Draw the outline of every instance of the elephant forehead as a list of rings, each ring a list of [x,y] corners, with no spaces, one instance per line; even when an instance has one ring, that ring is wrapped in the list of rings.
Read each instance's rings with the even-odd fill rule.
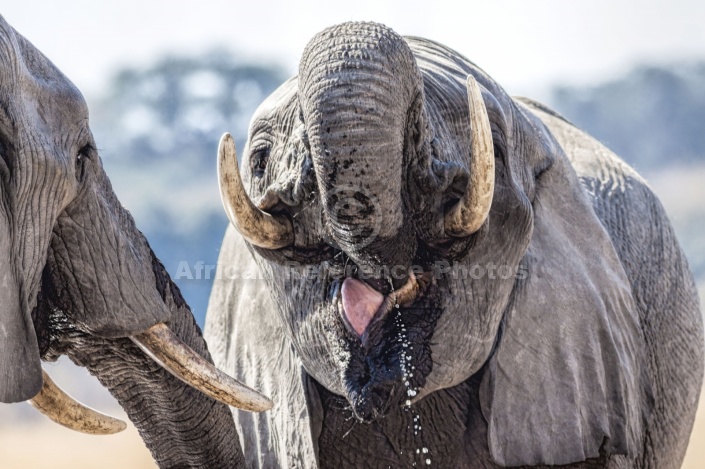
[[[25,114],[33,109],[45,124],[52,124],[81,122],[88,117],[87,105],[81,93],[44,55],[0,17],[0,62],[4,71],[0,76],[0,92],[3,108],[17,118]],[[16,99],[22,95],[27,99]],[[12,100],[7,96],[13,96]]]
[[[270,120],[275,119],[282,109],[292,105],[296,95],[297,87],[297,82],[296,78],[291,78],[282,84],[259,105],[254,114],[250,125],[251,131],[254,123],[258,120]]]

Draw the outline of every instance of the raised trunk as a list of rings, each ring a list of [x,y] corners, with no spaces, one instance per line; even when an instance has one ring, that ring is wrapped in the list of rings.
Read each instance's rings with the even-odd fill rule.
[[[325,30],[314,38],[306,48],[301,63],[299,80],[299,95],[330,235],[337,244],[361,267],[398,266],[397,272],[409,266],[415,249],[414,232],[409,227],[403,200],[405,152],[409,111],[421,89],[421,78],[410,49],[402,38],[386,27],[369,23],[349,23]],[[401,285],[405,279],[400,277],[395,283]]]

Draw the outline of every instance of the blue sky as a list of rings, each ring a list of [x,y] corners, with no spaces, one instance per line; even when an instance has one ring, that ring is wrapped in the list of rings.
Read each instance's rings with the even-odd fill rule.
[[[692,58],[705,58],[705,2],[698,0],[653,1],[647,0],[564,0],[462,1],[438,0],[432,2],[408,1],[357,0],[348,3],[319,0],[293,1],[275,0],[249,1],[81,0],[2,0],[0,11],[10,23],[49,57],[87,94],[99,91],[111,73],[123,63],[146,65],[165,52],[196,53],[223,44],[245,57],[280,61],[293,75],[302,50],[312,35],[327,26],[347,20],[372,20],[385,23],[402,34],[424,36],[454,47],[482,67],[512,93],[527,93],[557,82],[585,83],[621,74],[634,64],[646,62],[669,62]]]

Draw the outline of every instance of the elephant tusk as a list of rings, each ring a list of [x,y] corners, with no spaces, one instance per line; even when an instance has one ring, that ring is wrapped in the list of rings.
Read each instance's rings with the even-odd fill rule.
[[[218,177],[222,203],[229,219],[233,225],[247,241],[256,246],[269,249],[278,249],[289,246],[294,243],[294,229],[288,218],[267,213],[255,206],[245,191],[240,177],[234,140],[228,132],[221,137],[218,150]]]
[[[471,148],[472,158],[468,187],[460,201],[446,212],[444,222],[445,232],[448,236],[457,237],[465,237],[477,232],[488,217],[494,193],[495,174],[494,161],[494,149],[489,119],[478,83],[471,74],[467,79],[468,100],[472,138]]]
[[[141,333],[130,337],[135,344],[152,359],[176,377],[214,399],[240,409],[255,412],[265,411],[271,409],[273,405],[272,401],[265,396],[241,383],[218,369],[188,346],[172,331],[162,322]]]
[[[43,386],[39,393],[28,402],[41,413],[53,421],[67,428],[87,434],[98,435],[114,434],[123,431],[126,427],[126,422],[109,416],[87,407],[75,400],[58,387],[43,369]]]

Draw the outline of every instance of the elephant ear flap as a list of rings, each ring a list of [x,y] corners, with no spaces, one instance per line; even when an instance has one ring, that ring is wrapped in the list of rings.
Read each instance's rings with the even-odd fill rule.
[[[22,305],[19,284],[14,273],[14,260],[12,256],[12,244],[4,218],[0,215],[0,402],[7,403],[20,402],[34,397],[41,390],[42,382],[41,363],[36,336],[31,318],[28,311]]]
[[[607,454],[636,455],[642,440],[645,414],[652,398],[650,385],[644,377],[645,357],[644,341],[630,284],[612,243],[580,186],[577,177],[563,157],[541,176],[534,205],[534,231],[523,265],[526,276],[517,280],[514,298],[507,309],[495,352],[487,363],[480,392],[482,410],[488,424],[488,444],[493,459],[502,466],[565,465]]]

